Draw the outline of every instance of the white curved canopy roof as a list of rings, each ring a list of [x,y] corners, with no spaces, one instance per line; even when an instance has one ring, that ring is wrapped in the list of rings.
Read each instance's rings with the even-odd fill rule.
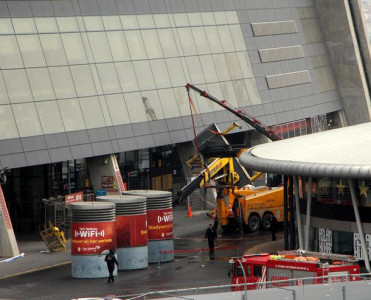
[[[371,122],[327,131],[259,145],[243,152],[239,158],[242,165],[249,169],[277,174],[296,175],[320,177],[371,179]]]

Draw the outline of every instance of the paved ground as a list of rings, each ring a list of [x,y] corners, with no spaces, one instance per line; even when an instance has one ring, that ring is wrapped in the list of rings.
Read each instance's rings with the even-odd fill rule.
[[[282,232],[278,233],[278,241],[270,242],[270,236],[268,232],[260,232],[244,236],[236,235],[218,235],[217,246],[229,247],[233,246],[235,248],[223,250],[217,250],[214,261],[210,259],[207,252],[186,252],[176,253],[175,261],[159,265],[151,264],[147,269],[131,271],[120,271],[113,284],[107,284],[105,279],[74,279],[71,275],[71,264],[70,243],[66,252],[51,253],[47,254],[41,252],[47,248],[41,239],[34,240],[19,240],[20,251],[25,253],[24,257],[8,263],[0,263],[0,299],[68,299],[80,297],[116,295],[128,295],[142,293],[155,290],[163,290],[226,284],[231,280],[227,277],[228,257],[240,255],[246,251],[250,253],[265,252],[274,252],[283,248]],[[174,245],[176,250],[185,250],[207,248],[207,242],[203,239],[207,226],[212,220],[206,216],[206,213],[194,213],[194,217],[188,218],[184,207],[179,206],[174,209]]]

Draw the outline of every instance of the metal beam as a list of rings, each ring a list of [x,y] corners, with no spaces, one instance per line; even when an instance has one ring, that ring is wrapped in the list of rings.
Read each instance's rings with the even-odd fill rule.
[[[306,214],[306,218],[305,237],[305,243],[304,250],[309,250],[309,239],[311,223],[311,211],[312,193],[312,177],[309,177],[308,179],[307,203]]]
[[[303,230],[302,225],[300,209],[299,196],[299,191],[298,176],[293,176],[295,193],[295,206],[297,223],[297,227],[299,242],[299,247],[300,249],[304,249],[303,239],[302,228]]]

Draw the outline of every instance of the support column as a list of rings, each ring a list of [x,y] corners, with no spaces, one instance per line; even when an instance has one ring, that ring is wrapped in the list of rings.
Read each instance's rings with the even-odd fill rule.
[[[353,208],[354,210],[358,232],[360,236],[361,246],[365,263],[365,266],[368,272],[370,272],[370,264],[368,255],[367,250],[364,233],[359,213],[357,201],[356,194],[354,187],[353,179],[349,179],[348,182],[351,194]]]
[[[295,206],[297,223],[297,227],[299,242],[299,248],[302,249],[304,248],[303,238],[302,229],[303,231],[302,225],[300,209],[299,197],[299,193],[298,176],[293,176],[295,193]]]
[[[304,250],[308,251],[309,249],[309,238],[311,223],[311,211],[312,193],[312,177],[309,177],[308,182],[307,200],[306,217],[305,239],[305,243]]]

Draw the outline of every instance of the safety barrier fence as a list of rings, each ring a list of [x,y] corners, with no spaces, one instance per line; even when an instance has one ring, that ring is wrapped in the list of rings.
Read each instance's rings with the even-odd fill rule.
[[[204,253],[205,251],[209,251],[212,249],[208,248],[200,248],[198,249],[194,249],[174,250],[164,250],[160,251],[160,259],[158,263],[158,267],[156,268],[161,268],[162,256],[163,254],[176,253],[188,253],[197,252],[200,254],[199,255],[187,257],[187,259],[190,258],[196,258],[201,257],[201,266],[204,267]],[[213,247],[214,251],[217,250],[225,250],[236,249],[237,254],[238,256],[238,247],[236,246],[230,246],[226,247]]]
[[[220,292],[225,292],[227,289],[230,293],[233,290],[243,291],[242,299],[248,300],[247,291],[267,289],[273,288],[290,292],[292,297],[290,298],[284,297],[288,299],[298,300],[302,298],[297,296],[297,288],[301,286],[298,285],[298,278],[294,279],[272,281],[249,283],[234,284],[213,286],[198,287],[192,288],[177,289],[162,291],[157,291],[149,292],[138,295],[115,296],[115,299],[137,300],[138,299],[142,300],[158,298],[163,295],[161,299],[169,297],[173,299],[197,299],[196,295],[212,294]],[[345,286],[341,284],[351,284],[351,282],[370,281],[371,278],[371,273],[364,273],[362,274],[351,275],[341,274],[324,276],[300,278],[300,280],[314,282],[322,280],[322,285],[333,283],[340,284],[340,291],[342,295],[342,299],[347,300]],[[305,284],[306,287],[318,286],[320,284]],[[367,295],[369,295],[369,288],[370,282],[367,282]],[[225,299],[233,299],[228,297],[224,294]],[[367,298],[359,298],[355,299],[365,299]],[[331,280],[336,277],[335,281]]]

